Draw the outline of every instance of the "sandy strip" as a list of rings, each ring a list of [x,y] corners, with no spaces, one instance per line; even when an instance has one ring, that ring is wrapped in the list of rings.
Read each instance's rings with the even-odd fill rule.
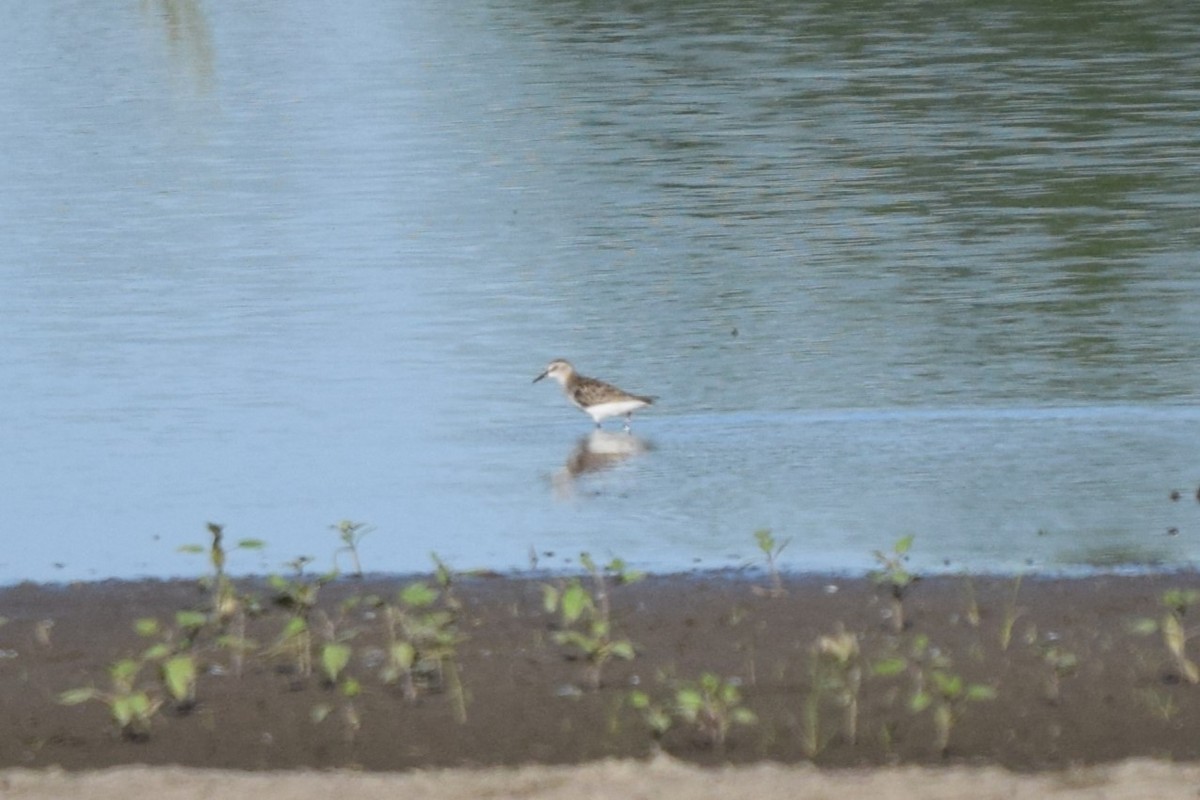
[[[516,769],[454,770],[400,773],[308,772],[239,772],[178,768],[123,767],[87,772],[8,770],[0,772],[0,796],[8,800],[127,800],[130,796],[166,800],[262,800],[327,800],[331,797],[352,797],[356,800],[393,800],[399,796],[428,800],[464,800],[514,798],[544,800],[636,800],[662,797],[725,800],[748,797],[757,800],[952,799],[991,800],[1103,798],[1107,800],[1194,798],[1200,796],[1200,765],[1177,765],[1145,760],[1052,773],[1016,774],[992,767],[931,769],[912,767],[855,771],[832,771],[769,764],[707,771],[662,756],[651,762],[618,761],[563,767],[530,766]]]

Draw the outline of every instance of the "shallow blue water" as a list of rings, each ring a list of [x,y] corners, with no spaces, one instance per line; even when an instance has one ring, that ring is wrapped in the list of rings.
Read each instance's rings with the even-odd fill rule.
[[[1199,270],[1200,144],[1200,19],[1188,8],[1094,1],[1015,13],[1004,4],[729,3],[603,4],[363,2],[253,9],[226,2],[115,3],[102,14],[75,0],[7,9],[0,30],[0,241],[0,436],[1,581],[195,574],[202,565],[176,548],[205,541],[207,520],[270,546],[235,558],[234,568],[265,572],[301,554],[328,565],[338,541],[328,527],[344,517],[376,526],[362,545],[367,569],[424,569],[433,550],[458,567],[555,566],[585,550],[656,570],[731,566],[756,558],[753,530],[772,527],[792,568],[861,569],[902,535],[915,534],[914,561],[930,568],[1006,570],[1192,566],[1200,555]],[[591,423],[536,376],[552,357],[661,401],[635,419],[634,434],[587,439]]]

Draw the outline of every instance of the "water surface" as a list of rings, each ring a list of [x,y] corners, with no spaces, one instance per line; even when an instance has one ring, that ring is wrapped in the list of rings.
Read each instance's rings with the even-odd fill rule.
[[[423,569],[432,549],[459,567],[556,565],[584,550],[654,569],[730,566],[754,557],[753,530],[766,526],[791,541],[783,560],[794,568],[862,569],[872,552],[912,532],[920,565],[979,571],[1192,565],[1200,554],[1199,368],[1200,16],[1187,4],[1084,1],[1053,4],[858,2],[357,2],[252,8],[222,0],[56,1],[6,9],[0,31],[0,369],[2,581],[192,574],[202,566],[176,547],[205,540],[206,520],[270,544],[239,567],[265,571],[304,553],[327,565],[337,540],[327,526],[345,517],[375,525],[362,551],[370,570]],[[535,376],[554,357],[661,401],[635,420],[634,436],[589,438],[590,422]]]

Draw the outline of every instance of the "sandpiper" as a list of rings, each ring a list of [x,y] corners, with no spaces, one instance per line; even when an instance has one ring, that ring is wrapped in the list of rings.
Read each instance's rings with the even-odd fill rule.
[[[622,415],[626,418],[625,429],[630,430],[631,415],[635,411],[652,404],[656,398],[649,396],[634,395],[600,380],[580,375],[567,360],[556,359],[532,382],[536,383],[546,377],[551,377],[559,382],[567,398],[572,404],[592,417],[599,429],[604,419]]]

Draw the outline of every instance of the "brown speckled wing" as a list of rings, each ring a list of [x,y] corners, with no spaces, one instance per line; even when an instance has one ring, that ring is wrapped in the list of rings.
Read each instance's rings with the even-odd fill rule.
[[[596,379],[588,378],[581,378],[573,389],[571,394],[577,404],[585,407],[605,402],[610,402],[630,398],[636,399],[649,404],[653,403],[654,398],[645,396],[632,395],[612,385]]]

